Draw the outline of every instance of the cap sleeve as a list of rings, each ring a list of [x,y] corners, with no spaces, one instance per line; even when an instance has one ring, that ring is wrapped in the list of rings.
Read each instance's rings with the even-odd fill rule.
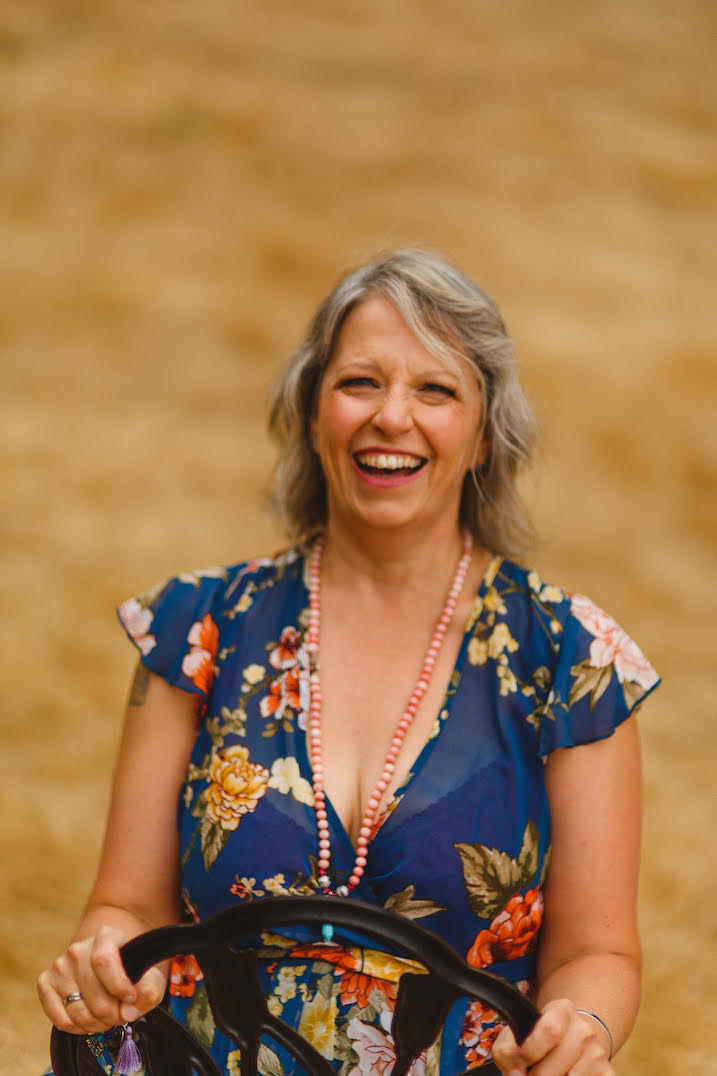
[[[195,573],[174,577],[138,597],[129,598],[118,607],[117,614],[130,640],[139,651],[143,664],[174,686],[207,697],[213,677],[215,661],[219,650],[219,619],[226,589],[226,572],[221,568],[204,573]]]
[[[571,595],[570,611],[565,624],[552,690],[540,728],[538,743],[539,754],[546,756],[558,748],[584,744],[608,737],[660,683],[657,673],[637,645],[611,617],[583,595]]]

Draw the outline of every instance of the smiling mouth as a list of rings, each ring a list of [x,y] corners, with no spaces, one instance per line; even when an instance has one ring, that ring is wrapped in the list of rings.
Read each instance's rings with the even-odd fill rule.
[[[355,453],[354,458],[356,463],[360,470],[367,474],[376,475],[408,475],[418,472],[427,462],[425,458],[400,454],[368,453]]]

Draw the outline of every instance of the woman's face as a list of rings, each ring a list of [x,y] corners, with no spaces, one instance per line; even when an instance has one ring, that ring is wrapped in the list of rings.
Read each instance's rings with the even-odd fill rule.
[[[469,360],[460,360],[456,370],[431,354],[408,327],[395,306],[384,298],[374,297],[356,306],[347,316],[322,380],[311,430],[326,480],[329,521],[341,517],[348,526],[362,525],[381,529],[431,525],[439,520],[457,526],[463,482],[467,471],[486,458],[488,447],[482,433],[482,395]]]

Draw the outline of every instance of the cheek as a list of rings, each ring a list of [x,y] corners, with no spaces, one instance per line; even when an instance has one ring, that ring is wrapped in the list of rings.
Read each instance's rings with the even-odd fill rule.
[[[454,459],[456,468],[462,474],[473,466],[480,452],[481,436],[482,432],[477,424],[467,421],[464,416],[454,416],[434,432],[434,438],[436,446],[446,457]]]
[[[360,426],[363,420],[363,412],[359,404],[355,401],[337,398],[332,400],[320,401],[320,406],[316,417],[312,423],[312,433],[319,438],[321,443],[347,441]]]

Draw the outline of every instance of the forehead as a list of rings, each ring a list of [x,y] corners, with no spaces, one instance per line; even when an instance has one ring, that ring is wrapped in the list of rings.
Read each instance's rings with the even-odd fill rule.
[[[420,338],[393,302],[381,296],[373,296],[358,303],[347,315],[337,337],[330,361],[346,359],[377,359],[382,356],[391,357],[397,353],[406,358],[417,361],[430,368],[442,368],[462,379],[472,374],[475,379],[475,370],[457,339],[447,331],[443,337],[426,329]]]

